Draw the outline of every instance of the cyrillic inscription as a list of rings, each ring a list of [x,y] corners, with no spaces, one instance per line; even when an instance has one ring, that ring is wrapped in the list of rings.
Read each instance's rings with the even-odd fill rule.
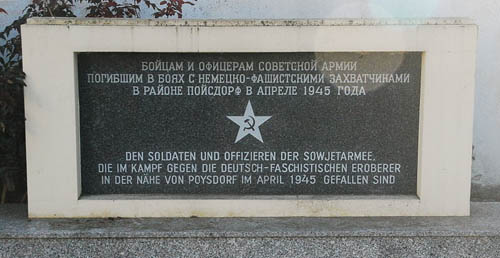
[[[332,194],[416,194],[420,91],[421,52],[376,52],[371,53],[82,53],[78,54],[82,190],[83,194],[265,194],[269,195]]]

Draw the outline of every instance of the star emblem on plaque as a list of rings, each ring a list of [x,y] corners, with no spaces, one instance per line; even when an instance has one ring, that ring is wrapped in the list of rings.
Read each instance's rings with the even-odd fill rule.
[[[243,116],[228,116],[226,117],[235,123],[240,127],[234,143],[236,143],[248,135],[252,136],[258,140],[263,143],[262,135],[261,135],[259,127],[264,123],[272,117],[270,116],[255,116],[252,106],[249,100]]]

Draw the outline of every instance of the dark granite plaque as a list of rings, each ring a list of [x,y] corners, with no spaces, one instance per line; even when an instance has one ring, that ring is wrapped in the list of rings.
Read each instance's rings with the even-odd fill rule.
[[[81,163],[82,194],[220,194],[243,195],[356,194],[397,194],[416,195],[421,63],[421,52],[317,53],[78,53]]]

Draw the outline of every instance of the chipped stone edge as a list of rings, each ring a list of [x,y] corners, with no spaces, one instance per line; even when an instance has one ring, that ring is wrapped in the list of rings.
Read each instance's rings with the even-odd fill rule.
[[[399,25],[474,25],[473,19],[461,17],[437,18],[389,18],[373,19],[362,18],[322,19],[236,19],[232,20],[226,19],[210,19],[206,20],[194,19],[133,19],[111,18],[64,18],[37,17],[28,19],[27,24],[32,25],[61,25],[84,26],[163,26],[210,27],[257,26],[376,26]]]

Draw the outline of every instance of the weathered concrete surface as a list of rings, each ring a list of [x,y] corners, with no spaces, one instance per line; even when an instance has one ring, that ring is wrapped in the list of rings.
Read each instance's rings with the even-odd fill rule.
[[[50,219],[27,220],[26,205],[0,205],[0,257],[106,257],[131,257],[135,256],[150,257],[167,256],[178,257],[328,257],[500,257],[500,203],[484,203],[472,203],[472,217],[432,217],[348,218],[229,218],[209,219],[205,218],[173,219]]]
[[[497,248],[500,243],[500,239],[493,237],[462,238],[458,237],[429,237],[425,238],[419,237],[410,238],[406,237],[387,237],[377,238],[369,237],[301,238],[294,237],[290,238],[182,238],[164,239],[160,238],[146,239],[114,238],[106,239],[30,239],[19,241],[10,239],[2,241],[2,248],[0,257],[369,257],[491,257],[498,257],[500,253]]]
[[[473,20],[464,17],[434,18],[419,18],[421,19],[405,18],[394,19],[388,18],[376,19],[372,18],[354,19],[345,18],[327,19],[229,19],[214,19],[210,20],[202,19],[192,19],[188,20],[180,19],[176,20],[154,19],[104,18],[57,18],[36,17],[28,19],[27,24],[34,25],[72,25],[95,26],[111,25],[120,26],[191,26],[214,27],[231,27],[254,26],[365,26],[400,25],[474,25]]]

